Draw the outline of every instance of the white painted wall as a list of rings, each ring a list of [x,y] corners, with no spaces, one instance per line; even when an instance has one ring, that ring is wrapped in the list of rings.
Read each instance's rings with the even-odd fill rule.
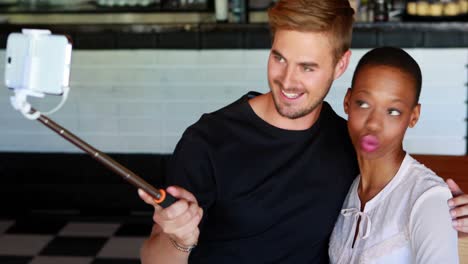
[[[132,50],[88,51],[78,50],[73,53],[71,80],[71,91],[68,100],[62,109],[49,117],[100,150],[111,153],[171,153],[184,129],[198,119],[202,113],[212,111],[231,102],[250,90],[267,92],[266,65],[269,50]],[[412,49],[407,51],[421,64],[424,79],[421,100],[423,107],[422,117],[416,128],[409,130],[405,144],[410,153],[462,155],[466,153],[466,125],[467,75],[468,49]],[[20,113],[14,111],[9,102],[10,91],[4,87],[0,91],[0,151],[43,152],[82,152],[38,122],[26,120]],[[350,67],[344,76],[336,81],[327,99],[343,117],[342,99],[351,79],[352,73],[358,60],[367,50],[354,50]],[[52,108],[61,100],[57,97],[50,96],[44,99],[30,100],[35,107],[42,111]],[[0,60],[4,62],[5,50],[0,52]],[[0,78],[3,85],[3,73]],[[2,64],[0,72],[4,72]]]

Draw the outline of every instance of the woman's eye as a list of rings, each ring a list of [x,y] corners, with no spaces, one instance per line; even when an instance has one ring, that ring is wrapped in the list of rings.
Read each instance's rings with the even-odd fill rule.
[[[401,112],[399,110],[393,109],[391,109],[388,111],[389,115],[393,116],[397,116],[401,115]]]
[[[358,100],[357,103],[360,108],[364,108],[365,109],[369,108],[369,104],[366,103],[366,102]]]

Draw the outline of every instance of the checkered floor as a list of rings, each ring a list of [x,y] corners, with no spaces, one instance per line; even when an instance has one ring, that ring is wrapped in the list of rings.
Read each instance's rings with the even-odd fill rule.
[[[143,241],[150,232],[152,224],[151,215],[116,217],[70,217],[43,215],[36,215],[32,216],[22,216],[16,219],[0,217],[0,264],[105,264],[109,263],[116,264],[134,264],[139,263],[139,249]]]

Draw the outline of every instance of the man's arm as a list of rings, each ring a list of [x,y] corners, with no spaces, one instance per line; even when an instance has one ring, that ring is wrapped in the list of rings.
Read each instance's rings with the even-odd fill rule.
[[[178,187],[168,187],[167,192],[179,199],[178,201],[167,208],[163,209],[154,202],[153,198],[141,190],[138,191],[140,198],[147,203],[154,206],[154,212],[153,219],[155,222],[150,236],[143,244],[140,252],[142,264],[161,263],[187,263],[191,248],[196,245],[199,235],[198,225],[202,217],[203,213],[195,198],[190,192]]]
[[[206,136],[196,129],[189,128],[184,133],[170,159],[165,177],[165,183],[171,186],[166,191],[179,200],[163,210],[150,196],[139,190],[140,197],[148,204],[154,206],[153,220],[155,225],[149,238],[144,244],[141,250],[142,263],[146,264],[155,263],[187,263],[189,256],[189,252],[184,252],[184,248],[188,249],[197,243],[200,232],[199,226],[204,213],[201,207],[208,208],[214,203],[216,195],[216,187],[213,172],[212,156],[209,145],[206,141]]]
[[[179,263],[183,264],[188,262],[189,253],[183,252],[176,249],[171,243],[168,236],[164,234],[158,225],[154,223],[153,229],[151,235],[148,239],[144,241],[140,251],[141,261],[142,264],[160,263]]]
[[[465,194],[455,182],[455,181],[451,179],[447,179],[446,183],[449,187],[452,193],[453,198],[448,200],[448,204],[451,209],[450,212],[453,220],[452,223],[455,229],[459,232],[459,236],[462,237],[468,236],[468,194]]]

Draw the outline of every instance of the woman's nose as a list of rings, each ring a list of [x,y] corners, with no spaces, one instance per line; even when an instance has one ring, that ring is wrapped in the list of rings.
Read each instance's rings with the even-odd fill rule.
[[[380,116],[378,111],[376,110],[372,110],[368,117],[366,121],[366,127],[371,131],[377,131],[381,129],[382,127],[382,116]]]

